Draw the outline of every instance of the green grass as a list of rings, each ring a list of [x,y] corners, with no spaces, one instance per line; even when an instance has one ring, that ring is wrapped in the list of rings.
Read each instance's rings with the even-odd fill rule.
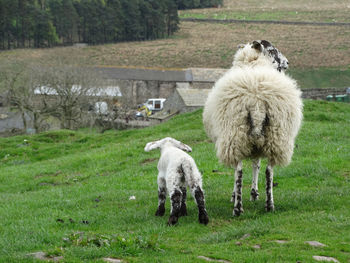
[[[244,214],[238,218],[232,218],[232,205],[229,201],[233,185],[232,169],[226,168],[216,160],[213,144],[208,141],[202,126],[201,111],[180,115],[166,123],[142,130],[110,131],[102,135],[88,132],[56,131],[30,136],[21,136],[0,139],[0,262],[33,262],[28,253],[43,251],[51,255],[62,255],[65,262],[99,262],[104,257],[122,258],[127,262],[205,262],[198,255],[235,262],[313,262],[312,255],[332,256],[343,262],[350,262],[350,128],[350,104],[313,101],[305,101],[304,123],[298,137],[292,164],[288,168],[275,168],[275,181],[279,184],[274,189],[276,212],[267,214],[264,210],[264,162],[259,183],[261,199],[255,203],[249,202],[249,188],[251,177],[250,161],[244,162],[244,183],[243,196]],[[197,213],[193,198],[189,196],[188,205],[189,216],[181,218],[175,227],[166,227],[169,210],[169,200],[166,205],[166,214],[163,218],[155,217],[157,202],[156,164],[160,153],[156,151],[147,153],[142,150],[147,142],[170,135],[193,147],[192,155],[202,173],[210,222],[208,226],[202,226],[197,221]],[[314,248],[304,243],[309,240],[316,240],[327,245],[323,248]],[[288,240],[287,244],[278,244],[273,241],[279,239]],[[257,244],[261,245],[261,249],[251,248]],[[245,239],[240,239],[244,234],[251,234]],[[133,194],[137,200],[128,200]],[[212,173],[217,169],[221,173]]]
[[[344,88],[350,86],[350,68],[345,69],[333,68],[320,68],[316,69],[292,69],[288,70],[288,74],[289,74],[298,81],[299,86],[303,89],[316,88]]]
[[[346,11],[335,10],[323,11],[294,11],[274,10],[268,11],[264,10],[252,11],[253,10],[245,11],[223,10],[209,9],[206,13],[199,10],[188,10],[180,12],[180,18],[214,19],[223,20],[227,19],[248,20],[269,20],[278,21],[282,20],[287,21],[320,22],[350,22]]]

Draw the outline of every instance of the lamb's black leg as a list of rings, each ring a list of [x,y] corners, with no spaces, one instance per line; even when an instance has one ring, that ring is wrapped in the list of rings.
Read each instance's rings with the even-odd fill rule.
[[[266,211],[274,211],[274,207],[273,190],[273,167],[272,165],[268,165],[266,169],[266,205],[265,207]]]
[[[158,208],[155,214],[157,216],[163,216],[165,212],[165,208],[166,194],[166,188],[162,187],[159,187],[158,190]]]
[[[205,200],[203,192],[201,188],[202,187],[197,186],[194,190],[194,196],[197,204],[198,210],[198,214],[199,222],[202,224],[208,225],[209,219],[207,212],[205,208]]]
[[[241,213],[243,213],[242,198],[242,179],[243,175],[242,166],[242,162],[241,160],[235,168],[235,197],[233,215],[236,216],[240,216]]]
[[[165,212],[165,206],[167,190],[166,189],[166,182],[164,179],[164,178],[160,172],[158,175],[157,181],[158,185],[158,206],[157,210],[155,214],[157,216],[163,216]]]
[[[180,212],[180,216],[187,216],[187,208],[186,204],[187,192],[186,186],[182,186],[184,187],[180,187],[180,189],[182,193],[182,198]]]
[[[178,219],[180,215],[181,204],[182,198],[182,194],[180,190],[176,189],[172,192],[170,192],[171,206],[171,212],[170,216],[168,220],[168,225],[175,225],[178,221]]]

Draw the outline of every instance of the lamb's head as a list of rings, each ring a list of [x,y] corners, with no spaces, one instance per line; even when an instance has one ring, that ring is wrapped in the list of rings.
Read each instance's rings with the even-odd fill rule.
[[[187,152],[191,152],[192,151],[191,147],[181,142],[170,137],[167,137],[160,140],[147,143],[144,149],[147,153],[148,152],[152,150],[160,148],[161,149],[168,146],[173,146],[178,148],[182,150]]]
[[[281,72],[282,70],[285,71],[288,67],[289,63],[287,58],[275,47],[268,41],[264,40],[257,40],[250,43],[243,45],[239,45],[239,49],[236,53],[234,59],[233,66],[250,65],[259,65],[267,61],[272,64],[272,66]]]

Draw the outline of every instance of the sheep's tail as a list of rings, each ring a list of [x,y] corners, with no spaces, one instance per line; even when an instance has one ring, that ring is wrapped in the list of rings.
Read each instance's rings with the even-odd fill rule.
[[[265,126],[267,126],[269,122],[269,118],[267,114],[266,107],[265,105],[261,105],[261,103],[257,102],[248,112],[247,120],[249,127],[249,134],[254,138],[258,139],[264,136],[265,134],[264,135]]]

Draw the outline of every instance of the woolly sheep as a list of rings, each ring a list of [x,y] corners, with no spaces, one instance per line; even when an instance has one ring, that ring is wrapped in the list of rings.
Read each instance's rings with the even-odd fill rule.
[[[277,165],[285,166],[289,164],[293,155],[294,141],[300,127],[302,119],[302,107],[301,92],[298,88],[296,82],[284,73],[288,66],[288,61],[281,52],[266,40],[258,40],[243,46],[237,51],[234,57],[233,66],[223,77],[216,82],[206,101],[203,114],[203,121],[207,134],[215,143],[217,155],[220,161],[229,166],[235,168],[235,183],[231,201],[235,202],[233,213],[237,217],[243,212],[242,201],[242,160],[248,158],[253,160],[253,176],[251,192],[251,200],[258,200],[258,177],[260,166],[260,158],[268,158],[268,164],[266,170],[266,211],[274,211],[273,188],[273,167]]]
[[[199,214],[198,216],[200,224],[208,224],[209,220],[207,212],[205,208],[205,201],[202,186],[202,178],[193,158],[183,151],[191,152],[192,151],[191,147],[181,142],[169,137],[165,138],[157,141],[147,143],[144,150],[148,152],[154,149],[160,148],[161,156],[158,165],[158,171],[159,171],[157,180],[158,184],[158,208],[155,215],[158,216],[163,216],[165,212],[165,204],[167,191],[169,193],[171,204],[171,210],[167,225],[173,225],[177,223],[180,216],[187,216],[186,197],[186,186],[188,185],[195,200],[198,207]]]

